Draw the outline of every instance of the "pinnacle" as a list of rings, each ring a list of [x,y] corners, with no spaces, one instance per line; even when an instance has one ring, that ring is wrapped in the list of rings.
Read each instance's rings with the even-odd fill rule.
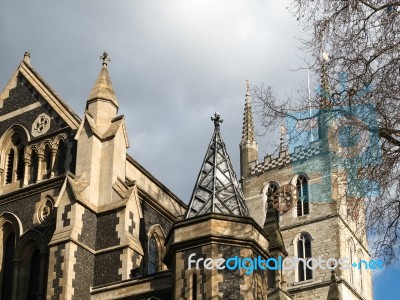
[[[111,81],[106,64],[103,64],[103,66],[97,79],[93,87],[89,96],[88,101],[89,102],[97,100],[106,100],[112,102],[117,108],[118,106],[118,102],[113,89]]]

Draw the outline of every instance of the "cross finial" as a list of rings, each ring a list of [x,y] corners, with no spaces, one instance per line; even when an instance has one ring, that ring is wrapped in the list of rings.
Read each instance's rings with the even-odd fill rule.
[[[218,112],[216,112],[215,111],[214,116],[211,117],[211,119],[214,123],[215,128],[219,128],[221,123],[223,122],[223,120]]]
[[[100,56],[100,59],[103,60],[102,64],[103,66],[107,66],[108,65],[108,61],[109,62],[112,60],[108,57],[108,53],[104,51],[102,56]]]

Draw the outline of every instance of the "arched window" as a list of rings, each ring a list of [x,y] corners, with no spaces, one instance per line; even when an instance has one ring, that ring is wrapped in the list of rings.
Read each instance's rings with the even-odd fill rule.
[[[20,180],[23,179],[24,169],[24,147],[20,147],[18,150],[18,154],[16,174],[16,180]]]
[[[297,242],[297,257],[299,258],[297,274],[298,281],[303,281],[307,280],[312,279],[312,270],[310,267],[309,262],[307,265],[307,261],[312,257],[311,248],[311,240],[312,242],[311,236],[307,233],[302,233],[299,238]]]
[[[275,270],[269,269],[267,271],[267,284],[268,288],[275,288],[276,286],[276,274]]]
[[[157,243],[156,239],[154,235],[152,235],[149,242],[149,247],[148,270],[148,274],[152,274],[157,272],[158,270],[159,252]]]
[[[363,277],[363,269],[366,268],[367,263],[366,262],[363,258],[363,255],[361,250],[358,250],[357,257],[360,268],[359,270],[357,269],[354,271],[358,272],[358,283],[357,281],[358,286],[357,289],[361,292],[359,293],[364,294]]]
[[[355,247],[354,243],[352,239],[350,239],[348,240],[348,244],[349,256],[350,264],[353,264],[355,261]],[[354,285],[354,276],[353,271],[354,273],[354,268],[351,267],[349,270],[349,279],[351,284]]]
[[[268,185],[268,186],[266,194],[267,198],[266,209],[268,206],[268,201],[274,201],[274,198],[279,196],[278,193],[279,185],[275,182],[270,182]],[[274,209],[275,213],[275,217],[277,222],[279,223],[279,219],[280,215],[279,211],[276,209]]]
[[[64,141],[62,140],[60,140],[58,148],[57,159],[56,167],[57,173],[57,174],[61,174],[65,173],[66,167],[65,169],[66,153],[66,146]]]
[[[30,173],[30,183],[34,183],[37,181],[38,171],[38,164],[39,160],[38,157],[38,153],[33,148],[31,156]]]
[[[7,150],[6,149],[5,161],[6,159],[5,172],[5,184],[9,184],[19,180],[23,179],[24,165],[24,144],[19,134],[18,133],[14,133],[11,138],[8,144],[5,146]]]
[[[299,175],[296,182],[297,194],[298,199],[297,204],[297,216],[301,216],[309,214],[309,195],[308,182],[307,177],[303,175]]]
[[[6,182],[7,184],[12,182],[13,171],[14,163],[14,159],[15,153],[14,149],[10,149],[7,155],[7,159],[6,176]]]
[[[197,300],[197,274],[195,273],[193,273],[192,278],[192,300]]]
[[[3,272],[2,284],[1,299],[11,299],[12,288],[13,280],[13,274],[14,266],[13,266],[15,247],[15,232],[11,232],[4,238],[3,249],[3,264],[2,268]]]
[[[51,148],[48,146],[47,145],[44,151],[43,171],[43,179],[47,179],[50,178],[51,172],[51,165],[52,159]]]
[[[35,250],[32,255],[30,262],[29,277],[29,286],[28,299],[30,300],[34,300],[38,299],[39,284],[40,274],[40,254],[38,250]]]

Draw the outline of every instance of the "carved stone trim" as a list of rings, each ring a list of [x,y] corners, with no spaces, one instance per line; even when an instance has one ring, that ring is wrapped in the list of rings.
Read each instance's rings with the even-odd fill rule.
[[[33,137],[36,137],[46,133],[50,128],[51,118],[47,114],[43,113],[36,118],[32,125],[32,128],[31,133]]]

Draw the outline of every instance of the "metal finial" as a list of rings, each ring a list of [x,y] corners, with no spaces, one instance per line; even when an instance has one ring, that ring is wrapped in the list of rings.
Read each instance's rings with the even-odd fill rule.
[[[104,61],[103,62],[102,65],[105,66],[109,65],[108,64],[108,62],[112,61],[111,60],[108,56],[108,53],[104,51],[102,56],[100,56],[100,59]]]
[[[216,112],[215,111],[214,116],[211,117],[211,119],[214,123],[215,128],[219,128],[221,123],[223,122],[223,120],[218,112]]]

